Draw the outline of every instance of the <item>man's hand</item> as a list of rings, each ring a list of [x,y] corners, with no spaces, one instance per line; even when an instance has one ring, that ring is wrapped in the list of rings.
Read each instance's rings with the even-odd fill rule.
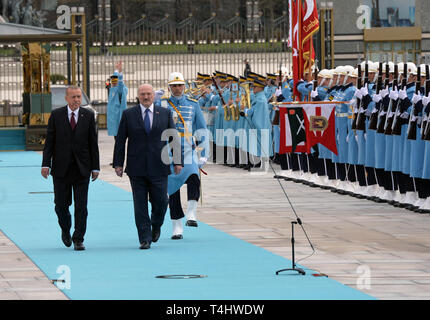
[[[180,165],[175,165],[174,168],[175,175],[177,175],[181,172],[182,168],[182,166]]]
[[[48,178],[49,174],[50,168],[42,168],[41,171],[41,175],[46,179]]]
[[[115,170],[115,172],[118,177],[122,177],[123,175],[123,167],[116,167]]]
[[[212,107],[208,107],[209,112],[210,111],[213,111],[217,109],[217,106],[210,106]]]
[[[97,171],[92,171],[91,176],[92,174],[92,181],[94,181],[98,178],[99,174],[99,172]]]
[[[121,74],[122,72],[122,61],[120,61],[115,64],[115,69],[119,71]]]

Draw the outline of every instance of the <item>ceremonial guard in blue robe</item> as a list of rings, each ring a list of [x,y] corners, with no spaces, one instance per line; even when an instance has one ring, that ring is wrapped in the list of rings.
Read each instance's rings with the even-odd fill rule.
[[[181,138],[184,166],[179,174],[172,173],[168,178],[168,189],[170,214],[173,225],[173,232],[172,239],[182,239],[183,227],[182,218],[186,216],[186,226],[197,227],[197,203],[200,196],[200,185],[199,170],[206,162],[209,155],[209,148],[207,128],[203,114],[197,101],[190,98],[183,94],[185,82],[182,73],[175,72],[170,75],[168,84],[171,97],[167,98],[161,100],[161,106],[170,109],[178,131]],[[180,193],[180,188],[187,183],[187,191],[188,203],[185,215],[182,209]],[[202,149],[199,156],[198,149]]]
[[[264,93],[265,81],[265,76],[257,75],[253,80],[252,84],[254,95],[251,101],[252,106],[249,110],[244,108],[245,115],[251,124],[250,127],[251,127],[249,135],[249,153],[251,156],[251,166],[259,167],[262,162],[273,155],[273,150],[270,146],[271,138],[271,124],[269,116],[268,103]]]
[[[116,69],[112,76],[110,81],[111,85],[109,92],[107,107],[107,127],[108,135],[116,137],[118,130],[123,111],[127,108],[127,100],[128,88],[124,83],[122,69],[122,63],[120,62],[116,64]]]

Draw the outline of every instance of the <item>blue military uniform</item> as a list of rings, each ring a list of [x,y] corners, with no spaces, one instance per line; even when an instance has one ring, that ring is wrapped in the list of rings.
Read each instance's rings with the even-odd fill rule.
[[[109,93],[107,108],[107,130],[109,136],[116,136],[118,131],[119,125],[122,115],[123,111],[127,108],[127,99],[128,89],[124,83],[123,78],[123,74],[115,71],[113,75],[114,77],[118,77],[118,85],[110,88]]]

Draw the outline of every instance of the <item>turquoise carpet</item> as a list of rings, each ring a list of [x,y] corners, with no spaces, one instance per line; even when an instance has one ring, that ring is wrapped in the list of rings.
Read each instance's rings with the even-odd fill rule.
[[[136,228],[134,222],[132,197],[131,193],[100,180],[90,184],[88,228],[85,239],[86,251],[78,252],[63,245],[54,209],[52,179],[44,180],[40,174],[41,156],[34,152],[0,152],[0,229],[51,279],[67,279],[61,290],[71,299],[116,299],[171,300],[272,300],[305,299],[372,299],[374,298],[329,278],[312,276],[312,271],[302,266],[307,272],[305,276],[288,273],[275,275],[276,270],[291,267],[291,261],[201,223],[198,228],[185,228],[184,239],[180,241],[170,240],[171,222],[167,212],[160,240],[148,250],[139,250]],[[158,279],[157,275],[188,274],[205,275],[208,277],[193,279]]]

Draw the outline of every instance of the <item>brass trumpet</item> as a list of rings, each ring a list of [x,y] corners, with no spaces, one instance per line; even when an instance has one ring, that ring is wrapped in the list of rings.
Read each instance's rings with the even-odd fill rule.
[[[224,120],[226,121],[230,121],[231,119],[231,115],[230,106],[226,105],[223,106],[224,110]]]
[[[251,108],[250,93],[250,84],[247,82],[244,83],[239,86],[244,90],[244,94],[241,97],[241,99],[240,104],[245,106],[245,108],[249,109]]]

